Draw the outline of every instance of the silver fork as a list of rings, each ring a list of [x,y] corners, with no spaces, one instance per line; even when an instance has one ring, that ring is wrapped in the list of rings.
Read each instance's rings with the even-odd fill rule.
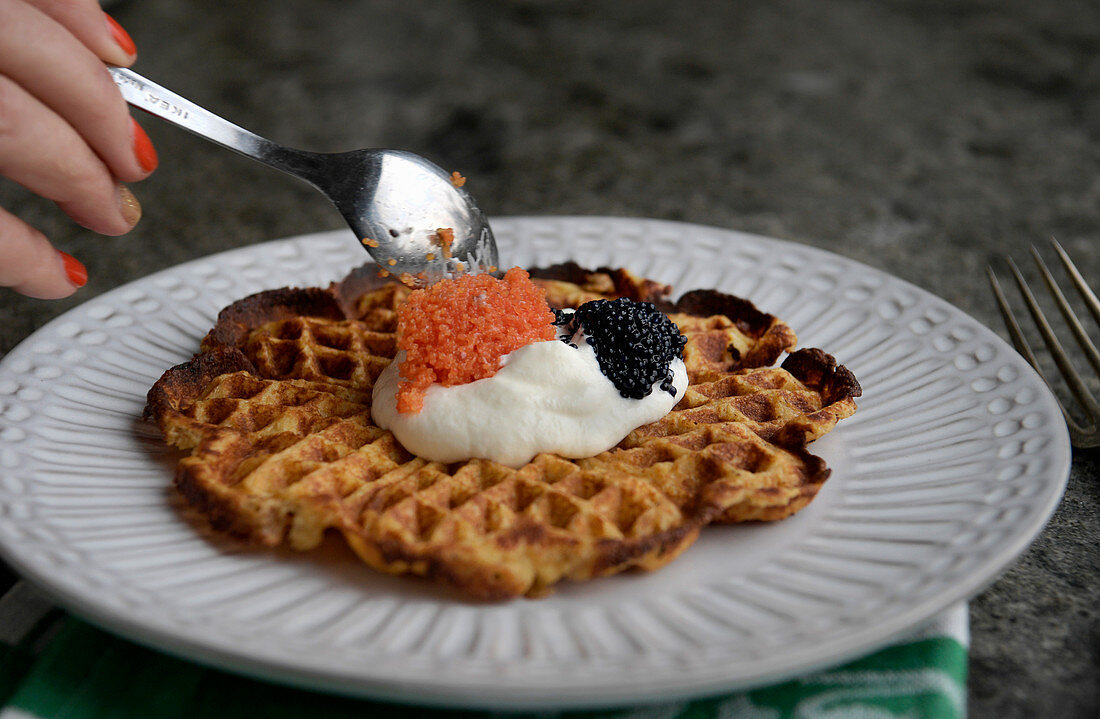
[[[1069,429],[1074,447],[1089,448],[1100,446],[1100,401],[1092,393],[1073,365],[1055,334],[1016,264],[1008,257],[1010,269],[1030,314],[1037,326],[1045,344],[1066,383],[1083,411],[1083,421],[1078,421],[1059,396],[1058,400]],[[1050,293],[1092,368],[1100,378],[1100,353],[1071,307],[1036,249],[1032,246],[1032,256]],[[992,268],[987,268],[989,280],[1010,336],[1016,348],[1054,391],[1053,385],[1041,369],[1012,312]],[[1051,243],[1068,275],[1097,324],[1100,324],[1100,302],[1059,243],[1052,238]]]

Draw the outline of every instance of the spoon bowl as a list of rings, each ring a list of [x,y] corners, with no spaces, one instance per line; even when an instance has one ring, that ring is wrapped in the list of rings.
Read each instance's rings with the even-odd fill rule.
[[[367,149],[338,153],[313,153],[282,146],[239,127],[130,70],[112,67],[108,69],[129,104],[208,140],[308,182],[329,198],[375,261],[387,271],[416,285],[446,275],[495,270],[498,263],[498,252],[490,226],[470,194],[458,182],[457,178],[423,157],[403,150]]]

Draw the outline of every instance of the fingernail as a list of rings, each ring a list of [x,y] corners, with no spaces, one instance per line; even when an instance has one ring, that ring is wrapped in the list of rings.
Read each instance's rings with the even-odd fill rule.
[[[152,172],[159,165],[159,159],[150,139],[147,134],[136,120],[131,117],[133,144],[133,149],[141,167],[146,172]]]
[[[137,48],[131,36],[108,14],[104,12],[104,16],[113,38],[117,45],[131,58],[137,54]]]
[[[121,213],[128,224],[132,227],[137,224],[142,215],[142,209],[140,204],[129,188],[121,184],[118,187],[118,200]]]
[[[64,268],[70,282],[78,288],[83,286],[87,283],[88,274],[84,265],[74,257],[62,251],[57,251],[62,259]]]

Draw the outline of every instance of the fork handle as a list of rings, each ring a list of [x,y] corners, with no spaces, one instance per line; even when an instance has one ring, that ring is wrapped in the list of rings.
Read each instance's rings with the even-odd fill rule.
[[[323,155],[307,152],[279,145],[242,128],[224,119],[167,89],[128,69],[109,66],[109,71],[126,101],[133,106],[210,141],[304,180],[317,187]]]

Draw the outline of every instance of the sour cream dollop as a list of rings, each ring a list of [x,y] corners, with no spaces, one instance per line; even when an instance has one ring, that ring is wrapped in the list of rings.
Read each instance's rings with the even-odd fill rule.
[[[661,419],[682,397],[689,383],[683,361],[675,357],[670,363],[675,396],[655,385],[651,394],[641,399],[623,398],[612,382],[601,371],[593,349],[578,335],[575,348],[559,340],[531,343],[503,357],[501,369],[491,377],[452,387],[429,386],[420,413],[398,413],[395,403],[403,351],[379,376],[373,390],[372,417],[378,426],[392,431],[404,448],[426,459],[447,463],[476,458],[486,458],[518,469],[541,451],[573,458],[589,457],[612,448],[635,428]]]

